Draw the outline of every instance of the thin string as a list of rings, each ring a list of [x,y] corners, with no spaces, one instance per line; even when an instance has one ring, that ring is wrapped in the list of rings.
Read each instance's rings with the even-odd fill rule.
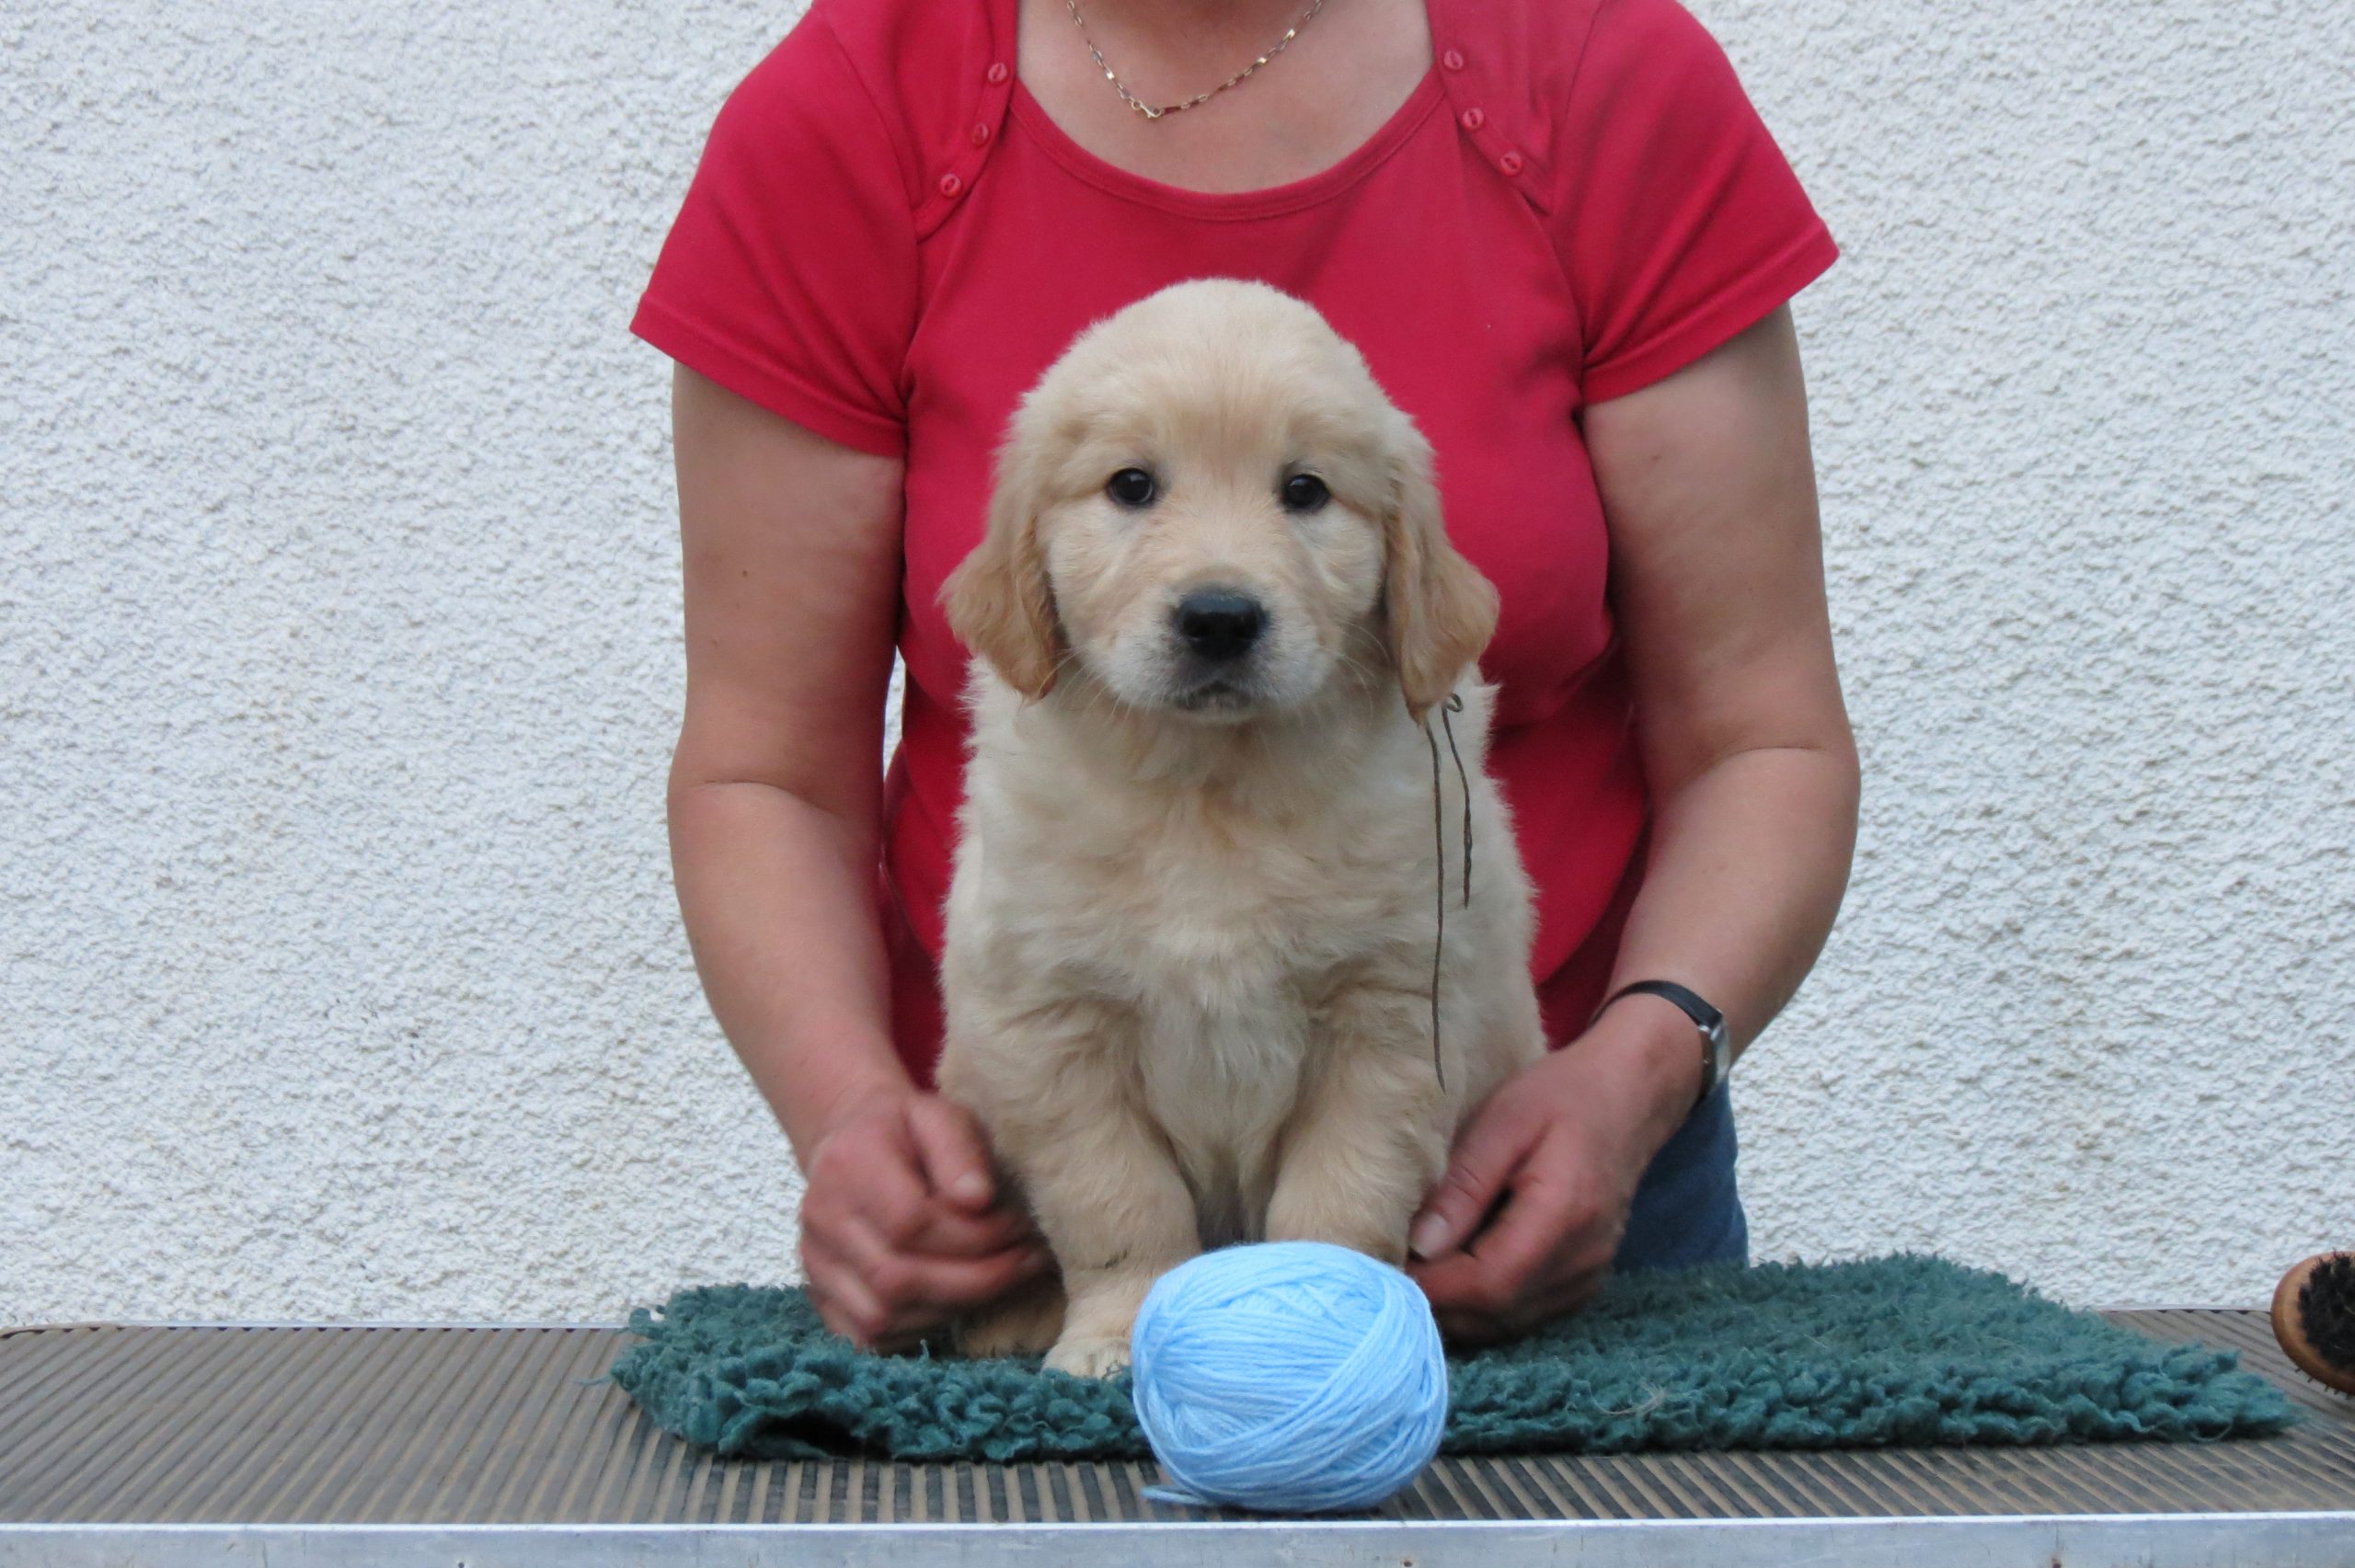
[[[1471,893],[1473,828],[1470,808],[1468,776],[1453,733],[1451,714],[1463,710],[1463,701],[1460,695],[1452,693],[1442,710],[1442,725],[1458,777],[1463,797],[1463,905],[1468,910]]]
[[[1423,726],[1431,758],[1433,786],[1435,868],[1435,940],[1430,1005],[1434,1072],[1442,1090],[1445,1087],[1440,1029],[1440,993],[1445,923],[1445,884],[1442,784],[1437,737],[1430,730],[1427,718]],[[1453,730],[1451,715],[1463,709],[1462,695],[1452,692],[1441,709],[1442,723],[1463,792],[1463,903],[1467,910],[1470,901],[1473,842],[1468,779]]]

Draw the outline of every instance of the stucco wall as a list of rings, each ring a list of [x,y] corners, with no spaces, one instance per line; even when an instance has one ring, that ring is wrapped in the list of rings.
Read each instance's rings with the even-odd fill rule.
[[[795,1176],[702,1005],[670,893],[660,795],[681,673],[662,361],[623,326],[720,96],[789,22],[785,6],[95,4],[66,0],[0,17],[0,1318],[602,1318],[688,1279],[787,1275]],[[2355,122],[2345,107],[2355,7],[2212,1],[1701,0],[1848,252],[1799,307],[1814,383],[1834,608],[1870,784],[1855,890],[1818,977],[1740,1072],[1748,1187],[1760,1251],[1786,1256],[1935,1246],[2086,1301],[2257,1300],[2292,1257],[2355,1237],[2355,551],[2349,533]]]

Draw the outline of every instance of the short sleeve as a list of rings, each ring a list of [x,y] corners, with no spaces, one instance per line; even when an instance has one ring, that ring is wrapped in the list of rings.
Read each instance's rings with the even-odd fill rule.
[[[1623,395],[1682,368],[1757,322],[1826,269],[1838,255],[1834,242],[1714,38],[1675,0],[1601,0],[1577,66],[1559,145],[1564,181],[1554,219],[1563,226],[1562,252],[1584,326],[1582,395],[1589,404]]]
[[[717,116],[686,196],[631,321],[632,332],[688,367],[820,435],[872,453],[899,456],[905,447],[905,407],[902,374],[915,313],[917,258],[912,206],[889,126],[828,25],[821,6],[807,16],[732,91]]]

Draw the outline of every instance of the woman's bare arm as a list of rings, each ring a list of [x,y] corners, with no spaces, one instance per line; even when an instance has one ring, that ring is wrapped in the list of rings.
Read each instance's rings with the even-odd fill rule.
[[[1585,427],[1613,523],[1614,606],[1626,641],[1642,755],[1655,815],[1643,888],[1629,914],[1612,987],[1656,976],[1681,980],[1724,1011],[1737,1052],[1756,1036],[1798,988],[1827,938],[1850,874],[1859,795],[1859,766],[1836,671],[1825,593],[1818,508],[1800,359],[1788,309],[1777,311],[1691,372],[1591,409]],[[1649,1011],[1698,1073],[1687,1018],[1664,1000],[1640,995],[1618,1006]]]
[[[1738,1047],[1755,1037],[1797,988],[1821,948],[1844,893],[1854,848],[1859,772],[1835,669],[1826,604],[1803,377],[1789,312],[1780,309],[1715,352],[1648,387],[1588,409],[1584,429],[1611,529],[1614,601],[1634,687],[1639,741],[1654,812],[1645,876],[1624,933],[1610,987],[1652,978],[1680,980],[1722,1009]],[[1690,1112],[1703,1073],[1696,1031],[1673,1004],[1642,994],[1608,1008],[1587,1032],[1487,1103],[1460,1139],[1447,1175],[1416,1225],[1417,1275],[1452,1333],[1490,1338],[1580,1304],[1597,1288],[1617,1246],[1641,1171]],[[1493,1222],[1481,1226],[1500,1193],[1511,1196]]]
[[[1046,1266],[1021,1218],[998,1205],[985,1143],[967,1113],[911,1083],[890,1039],[887,971],[876,896],[883,718],[901,574],[902,464],[821,439],[681,366],[674,381],[673,417],[684,563],[688,692],[667,796],[674,874],[685,927],[713,1013],[787,1135],[808,1179],[801,1212],[803,1264],[820,1309],[836,1330],[868,1343],[902,1342]]]
[[[830,1110],[846,1096],[906,1085],[888,1034],[887,973],[875,901],[883,718],[899,581],[902,464],[820,438],[680,366],[673,381],[673,429],[683,548],[687,675],[685,710],[669,779],[669,819],[677,889],[688,934],[713,1012],[799,1154],[806,1158]]]

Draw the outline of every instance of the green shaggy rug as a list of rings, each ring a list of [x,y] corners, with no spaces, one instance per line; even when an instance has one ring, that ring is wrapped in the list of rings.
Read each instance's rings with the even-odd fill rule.
[[[2002,1276],[1925,1255],[1829,1265],[1717,1265],[1620,1276],[1586,1310],[1517,1345],[1451,1359],[1451,1405],[1443,1453],[2050,1444],[2125,1439],[2202,1440],[2274,1433],[2294,1419],[2281,1391],[2237,1366],[2231,1351],[2158,1343],[2055,1303]],[[1123,1378],[1097,1382],[1042,1370],[1035,1358],[975,1361],[923,1354],[890,1357],[859,1351],[825,1330],[798,1289],[728,1286],[683,1289],[662,1309],[632,1314],[633,1344],[610,1372],[661,1427],[728,1457],[798,1459],[855,1452],[915,1461],[1017,1461],[1147,1456]]]

